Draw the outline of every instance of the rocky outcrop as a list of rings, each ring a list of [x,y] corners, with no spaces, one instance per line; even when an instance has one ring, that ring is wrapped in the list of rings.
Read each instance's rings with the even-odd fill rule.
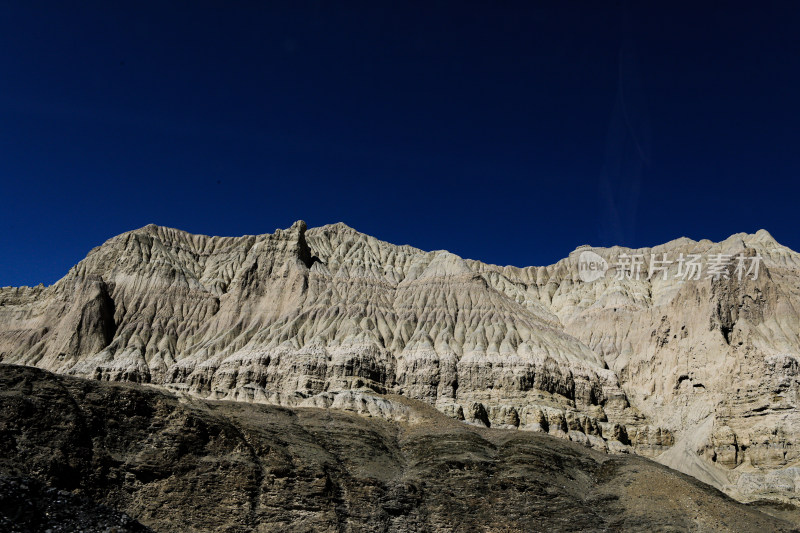
[[[49,287],[0,289],[0,359],[101,380],[149,383],[198,397],[297,406],[343,407],[395,416],[374,394],[398,394],[425,402],[467,424],[544,432],[604,451],[647,455],[691,474],[746,502],[766,497],[795,503],[799,498],[794,483],[799,437],[797,362],[800,358],[800,257],[763,231],[754,235],[738,234],[720,243],[682,239],[643,250],[581,248],[562,261],[546,267],[501,267],[464,259],[444,251],[425,252],[412,247],[391,245],[340,224],[309,229],[301,222],[273,234],[241,237],[208,237],[151,225],[116,237],[92,251],[61,280]],[[677,262],[648,278],[654,257],[738,255],[763,257],[758,279],[733,274],[687,281],[676,279]],[[592,283],[580,280],[578,258],[588,250],[600,256],[613,269]],[[643,256],[642,277],[615,275],[619,254]]]
[[[68,532],[103,533],[113,532],[122,533],[147,533],[152,531],[125,514],[98,504],[84,495],[48,486],[33,478],[6,477],[0,474],[0,530],[6,533],[64,533]]]
[[[389,422],[380,415],[369,418],[337,409],[290,408],[244,403],[207,401],[138,384],[97,382],[24,367],[0,365],[0,524],[26,531],[96,531],[113,520],[108,530],[143,531],[142,523],[154,531],[332,531],[399,532],[424,531],[661,531],[796,532],[788,522],[732,500],[708,486],[644,458],[598,452],[579,445],[532,432],[480,428],[451,420],[421,401],[372,393],[397,413],[405,413],[406,421]],[[11,503],[32,500],[52,515],[20,518]],[[25,480],[12,486],[7,480]]]

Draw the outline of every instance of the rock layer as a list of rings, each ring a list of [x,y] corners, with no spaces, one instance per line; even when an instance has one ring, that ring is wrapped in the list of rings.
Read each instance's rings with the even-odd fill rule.
[[[590,248],[613,266],[620,254],[643,254],[645,274],[652,254],[742,254],[763,256],[759,278],[740,282],[736,279],[674,280],[674,263],[663,277],[618,280],[614,269],[592,283],[581,282],[577,263],[582,247],[560,262],[546,267],[501,267],[464,259],[444,251],[425,252],[409,246],[394,246],[339,224],[309,230],[300,222],[273,234],[239,237],[209,237],[151,225],[116,237],[97,248],[53,286],[0,289],[0,360],[96,379],[156,384],[200,397],[296,406],[341,407],[395,416],[373,393],[394,393],[429,403],[450,416],[477,425],[547,432],[604,451],[641,453],[688,472],[744,501],[771,498],[794,503],[800,490],[797,461],[800,424],[796,409],[800,384],[800,257],[763,231],[754,235],[738,234],[720,243],[681,239],[650,249]]]

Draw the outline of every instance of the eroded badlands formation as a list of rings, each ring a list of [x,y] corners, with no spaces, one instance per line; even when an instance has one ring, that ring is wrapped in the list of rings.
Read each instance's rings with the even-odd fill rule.
[[[797,408],[800,385],[800,255],[777,243],[765,230],[753,235],[737,234],[720,243],[679,239],[651,249],[591,248],[613,265],[620,253],[663,254],[761,254],[759,278],[678,281],[671,266],[666,280],[661,277],[617,280],[613,269],[591,284],[579,280],[577,260],[584,246],[552,266],[523,268],[494,266],[448,254],[389,244],[340,224],[308,229],[300,222],[273,234],[238,237],[209,237],[152,225],[114,237],[94,250],[55,285],[0,289],[0,361],[102,380],[151,383],[193,396],[293,406],[332,407],[400,421],[407,415],[402,406],[380,395],[391,392],[427,402],[449,416],[477,425],[545,432],[601,450],[644,455],[692,475],[743,501],[770,499],[796,503],[800,498],[800,419]]]

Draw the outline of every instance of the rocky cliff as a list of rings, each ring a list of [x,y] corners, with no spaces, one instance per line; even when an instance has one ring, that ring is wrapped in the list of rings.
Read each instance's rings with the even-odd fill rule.
[[[302,221],[273,234],[238,237],[209,237],[151,225],[113,238],[94,250],[55,285],[0,289],[0,360],[94,379],[155,384],[196,397],[282,405],[342,408],[390,418],[398,416],[395,403],[381,400],[380,394],[396,394],[428,403],[449,416],[475,425],[545,432],[603,451],[646,455],[704,480],[742,501],[769,499],[796,502],[800,493],[800,419],[796,410],[800,392],[800,256],[761,231],[754,235],[738,234],[720,243],[681,239],[647,250],[581,248],[552,266],[527,268],[501,267],[464,259],[444,251],[429,252],[386,243],[341,224],[308,229]],[[652,257],[726,254],[763,258],[758,276],[737,277],[730,267],[725,276],[677,279],[677,262],[648,278]],[[595,282],[581,281],[579,256],[589,249],[613,266],[621,254],[644,256],[643,277],[617,276],[614,268]]]

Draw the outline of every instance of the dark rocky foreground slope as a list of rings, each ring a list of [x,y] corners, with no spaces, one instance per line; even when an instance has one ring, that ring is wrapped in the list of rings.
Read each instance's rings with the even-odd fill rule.
[[[191,399],[146,386],[121,383],[104,383],[50,373],[36,368],[0,365],[0,505],[0,526],[11,528],[14,501],[24,497],[46,506],[48,498],[61,499],[61,507],[73,505],[84,518],[95,508],[97,521],[106,521],[113,508],[158,531],[793,531],[791,524],[735,501],[707,485],[641,457],[605,454],[540,433],[474,427],[448,418],[423,403],[394,396],[386,399],[414,412],[413,422],[395,422],[327,409],[283,407]],[[136,531],[140,526],[117,513],[119,531]],[[29,522],[19,529],[59,530],[59,524]],[[20,479],[38,488],[23,493]],[[64,518],[63,531],[73,526]]]

